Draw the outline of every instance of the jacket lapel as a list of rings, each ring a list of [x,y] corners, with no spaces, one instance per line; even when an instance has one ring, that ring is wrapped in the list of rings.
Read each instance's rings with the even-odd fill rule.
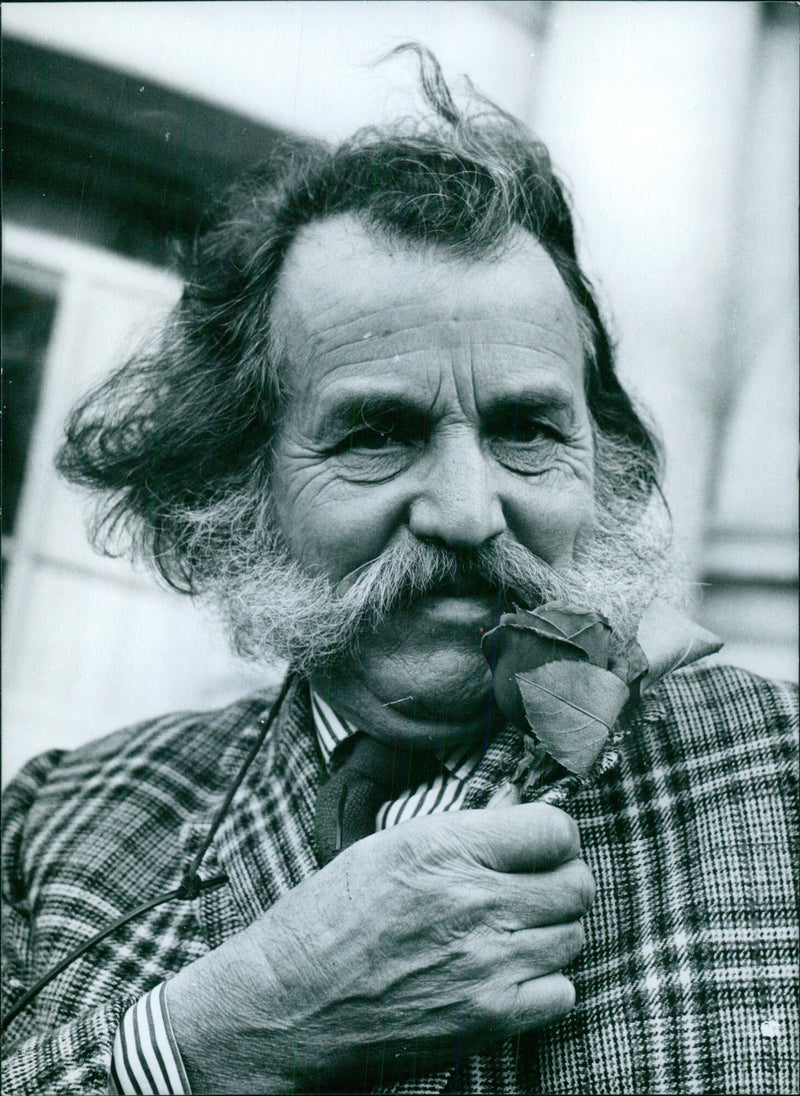
[[[230,884],[202,894],[196,901],[203,934],[210,948],[216,946],[263,914],[278,898],[319,868],[313,846],[314,810],[321,763],[313,733],[308,685],[298,681],[288,694],[276,722],[235,795],[200,869],[202,878],[225,871]],[[225,774],[218,796],[206,810],[184,827],[184,853],[188,860],[205,835],[224,792],[259,732],[260,720],[269,713],[269,703],[243,727],[221,757],[220,771]]]

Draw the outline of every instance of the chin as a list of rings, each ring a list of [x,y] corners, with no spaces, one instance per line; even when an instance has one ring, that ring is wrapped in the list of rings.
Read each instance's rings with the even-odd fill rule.
[[[360,659],[360,669],[371,690],[395,711],[409,717],[432,722],[462,724],[485,720],[491,692],[491,673],[478,643],[466,644],[440,641],[426,644],[401,644],[388,649],[380,642],[366,645]]]
[[[355,655],[328,667],[324,687],[332,708],[358,725],[366,726],[374,736],[388,742],[418,742],[429,748],[447,747],[483,737],[490,725],[494,727],[503,721],[498,708],[492,704],[492,684],[491,673],[477,642],[447,642],[443,635],[425,637],[424,632],[414,629],[415,642],[379,630],[363,641]]]

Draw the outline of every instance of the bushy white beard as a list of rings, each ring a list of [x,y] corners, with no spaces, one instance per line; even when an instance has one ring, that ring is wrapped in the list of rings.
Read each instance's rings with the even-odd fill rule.
[[[553,600],[602,613],[614,628],[616,644],[623,645],[633,634],[645,608],[659,595],[675,602],[684,591],[672,549],[668,517],[659,498],[652,501],[643,514],[640,503],[631,501],[630,474],[612,452],[605,452],[606,470],[597,480],[597,514],[593,528],[578,542],[572,567],[559,574],[506,533],[473,553],[456,552],[421,542],[405,530],[377,558],[335,585],[327,578],[311,574],[292,558],[279,537],[273,534],[265,544],[263,530],[256,548],[253,537],[230,547],[225,568],[217,572],[209,594],[225,621],[235,651],[258,662],[277,657],[288,661],[298,670],[307,674],[354,652],[359,642],[398,609],[443,583],[455,584],[468,573],[479,576],[498,591],[507,609],[514,603],[527,608]],[[623,475],[627,490],[619,489]]]

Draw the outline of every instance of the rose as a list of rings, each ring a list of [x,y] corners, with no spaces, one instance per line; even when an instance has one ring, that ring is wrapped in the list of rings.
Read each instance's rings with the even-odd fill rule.
[[[482,648],[493,670],[494,695],[505,717],[534,739],[535,749],[526,749],[531,762],[544,751],[569,771],[585,777],[595,763],[633,690],[638,695],[666,674],[720,648],[718,639],[662,603],[654,602],[642,618],[636,637],[624,645],[617,640],[606,618],[594,612],[552,602],[530,611],[521,609],[501,617],[499,625],[483,637]]]
[[[574,609],[569,610],[554,602],[529,611],[517,608],[515,612],[502,615],[498,626],[483,637],[482,646],[485,655],[493,667],[495,697],[507,719],[525,728],[524,705],[516,675],[528,673],[541,666],[558,661],[581,661],[606,669],[612,630],[606,619],[596,613]]]
[[[546,752],[572,773],[586,774],[601,751],[610,730],[629,695],[627,683],[608,670],[613,632],[607,620],[598,613],[567,607],[554,602],[529,611],[518,608],[514,613],[502,615],[498,627],[485,635],[482,647],[494,670],[494,696],[507,719],[522,728],[530,730]]]

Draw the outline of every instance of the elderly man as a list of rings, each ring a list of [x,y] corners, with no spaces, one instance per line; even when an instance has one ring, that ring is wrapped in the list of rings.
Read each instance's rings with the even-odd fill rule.
[[[8,793],[3,867],[10,1016],[6,1092],[368,1092],[426,1093],[785,1092],[797,1087],[790,789],[796,708],[791,690],[728,668],[671,668],[712,647],[664,607],[672,582],[655,440],[616,378],[608,336],[575,254],[570,213],[544,148],[488,103],[460,112],[430,57],[421,58],[429,118],[361,133],[335,150],[317,145],[235,188],[196,245],[182,300],[157,349],[132,360],[75,411],[60,466],[104,493],[97,534],[121,538],[174,585],[218,605],[242,654],[285,656],[291,670],[279,697],[258,694],[219,712],[171,716],[29,764]],[[93,943],[42,988],[35,982],[137,906],[137,915]]]

